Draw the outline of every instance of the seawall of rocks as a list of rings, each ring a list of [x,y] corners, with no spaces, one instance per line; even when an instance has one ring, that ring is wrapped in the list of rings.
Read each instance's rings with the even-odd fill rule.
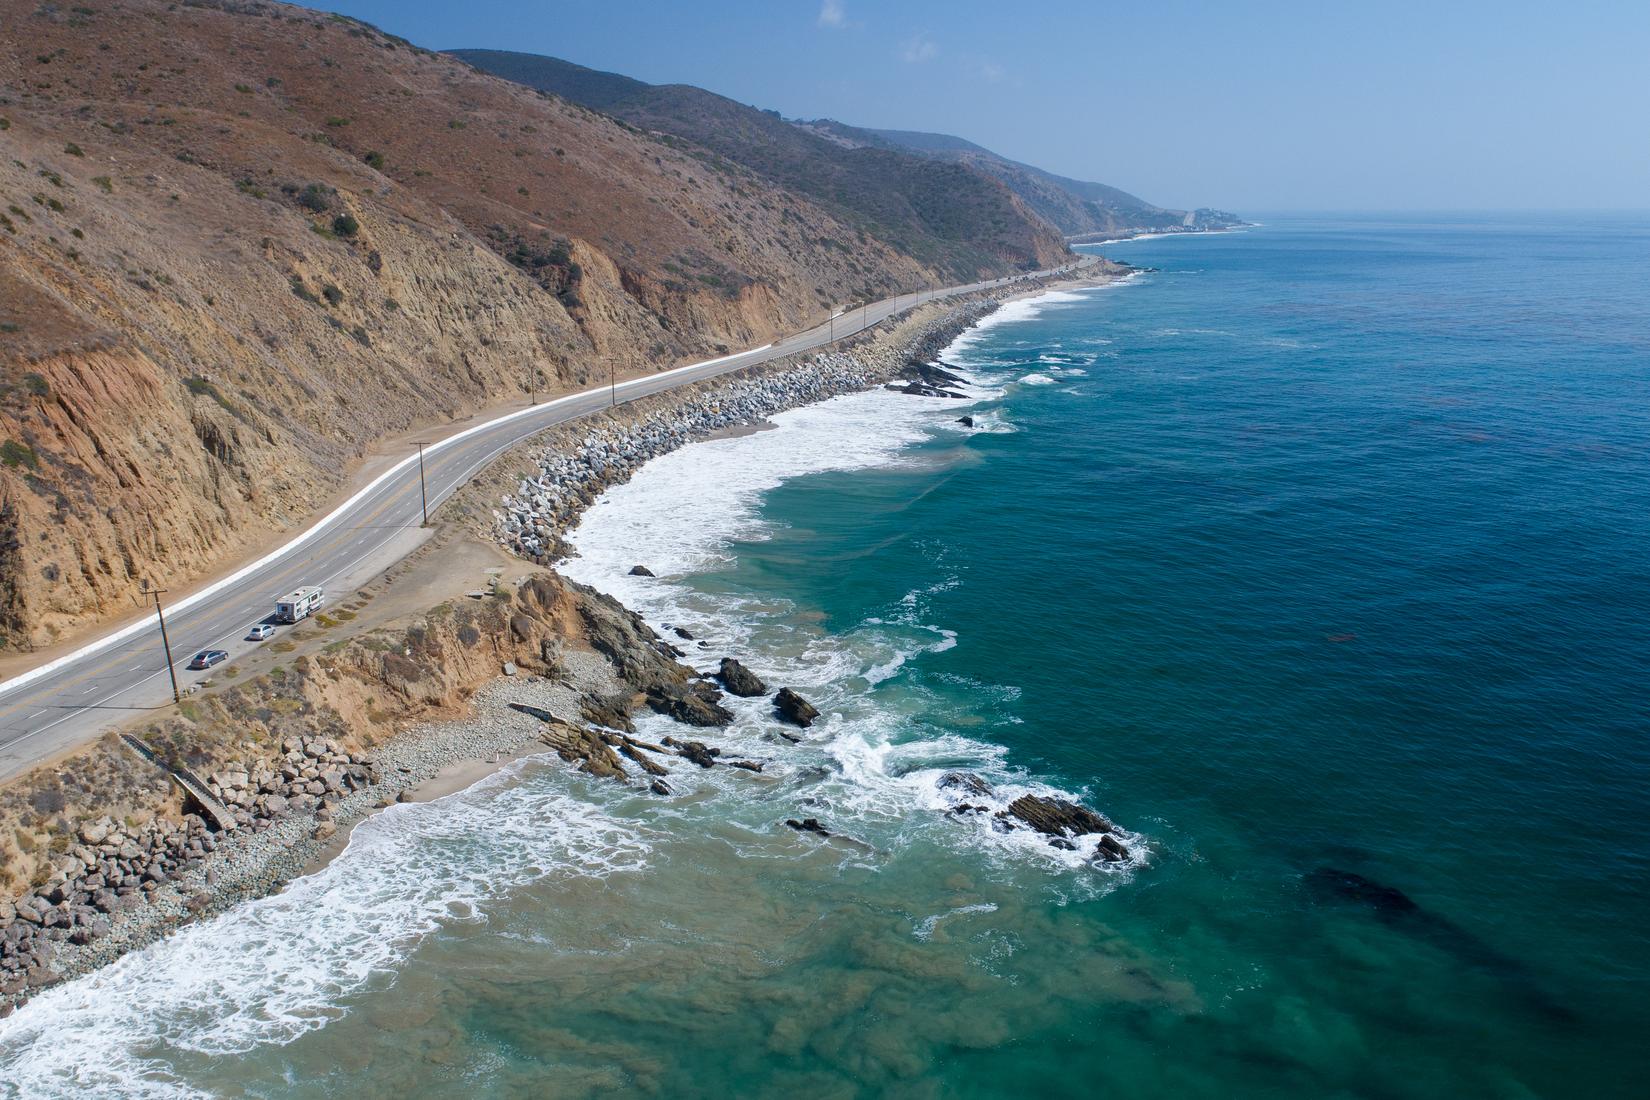
[[[627,480],[647,461],[733,426],[756,424],[777,413],[839,395],[861,391],[901,375],[938,354],[939,350],[997,305],[992,299],[927,310],[892,332],[864,338],[848,348],[794,357],[779,364],[736,374],[686,393],[633,403],[602,424],[576,424],[549,432],[531,455],[533,466],[492,511],[495,540],[509,551],[545,565],[565,556],[562,537],[603,490]]]

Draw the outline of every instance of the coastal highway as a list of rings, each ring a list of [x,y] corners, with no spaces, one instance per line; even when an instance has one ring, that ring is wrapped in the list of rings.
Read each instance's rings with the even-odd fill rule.
[[[351,593],[401,560],[424,541],[417,456],[414,452],[270,554],[176,601],[164,610],[180,688],[185,690],[205,677],[221,675],[224,665],[204,673],[183,668],[197,650],[220,647],[230,653],[229,663],[260,644],[243,640],[251,625],[271,615],[276,598],[303,585],[322,585],[334,601]],[[109,728],[171,704],[171,690],[156,620],[152,614],[0,684],[0,782],[92,739]],[[424,447],[425,478],[431,511],[491,461],[540,430],[608,408],[613,395],[607,385],[525,407],[439,439]],[[830,321],[765,347],[618,382],[613,394],[622,403],[829,344],[833,329]],[[1030,279],[1072,273],[1095,262],[1087,257],[1071,265],[1039,273],[899,296],[846,310],[834,320],[837,341],[925,302]]]

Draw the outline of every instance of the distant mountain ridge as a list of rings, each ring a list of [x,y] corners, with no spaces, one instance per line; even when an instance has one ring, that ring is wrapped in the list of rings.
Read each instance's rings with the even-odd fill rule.
[[[1068,253],[1062,234],[998,179],[960,163],[928,157],[889,143],[852,145],[833,140],[764,111],[691,85],[653,85],[617,74],[596,71],[558,59],[508,51],[452,50],[447,53],[481,70],[608,115],[646,133],[676,140],[676,148],[715,167],[737,166],[816,203],[870,239],[877,239],[960,282],[1008,266],[1028,270],[1057,264]]]
[[[691,140],[793,188],[836,203],[860,207],[872,224],[882,225],[883,202],[874,193],[854,198],[851,193],[856,182],[841,179],[843,169],[862,170],[872,165],[874,152],[968,168],[973,175],[1000,183],[1027,208],[1067,238],[1083,240],[1136,234],[1220,229],[1245,224],[1233,214],[1207,208],[1190,211],[1164,209],[1110,185],[1067,178],[1005,157],[968,140],[945,134],[855,127],[835,120],[786,121],[775,112],[750,107],[690,85],[654,85],[620,74],[591,69],[560,59],[511,51],[458,49],[447,51],[480,69],[642,126]],[[952,184],[976,190],[979,182],[953,176]],[[795,136],[798,132],[841,151],[833,156],[820,145]],[[906,161],[885,161],[875,166],[886,173]],[[922,256],[910,239],[899,239],[900,247]]]
[[[1118,188],[1101,183],[1068,178],[1005,157],[968,140],[950,134],[854,127],[834,120],[824,119],[796,124],[844,144],[898,147],[931,157],[964,164],[999,180],[1070,239],[1101,238],[1144,232],[1182,232],[1229,228],[1246,224],[1235,215],[1210,208],[1185,211],[1162,208]]]

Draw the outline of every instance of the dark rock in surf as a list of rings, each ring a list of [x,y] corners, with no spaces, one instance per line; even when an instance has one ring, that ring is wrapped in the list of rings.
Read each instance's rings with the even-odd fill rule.
[[[657,575],[644,565],[639,564],[632,567],[629,571],[629,575],[643,577],[654,577]]]
[[[954,385],[967,385],[967,379],[962,376],[935,364],[914,360],[901,370],[900,377],[932,386],[939,387]]]
[[[975,421],[973,416],[969,415],[965,415],[965,416],[958,418],[957,422],[968,428],[975,428]]]
[[[686,629],[678,626],[672,630],[681,639],[690,641],[695,640],[695,636]]]
[[[663,780],[655,779],[649,784],[649,790],[656,795],[667,796],[671,794],[671,790]]]
[[[765,683],[738,660],[733,658],[723,658],[715,677],[729,693],[741,697],[756,697],[765,694],[767,690]]]
[[[803,728],[808,728],[819,715],[819,711],[805,699],[790,688],[781,688],[773,698],[774,707],[782,719]]]
[[[763,771],[763,764],[756,762],[745,760],[729,761],[729,766],[740,769],[759,773]]]
[[[663,743],[675,749],[679,755],[702,768],[710,769],[716,762],[716,757],[720,755],[720,750],[696,741],[682,741],[666,737]]]
[[[787,819],[783,824],[797,831],[814,833],[822,837],[827,837],[831,835],[828,830],[821,826],[817,819],[809,817],[800,821],[793,819]]]
[[[1103,835],[1098,843],[1091,859],[1097,862],[1120,862],[1127,859],[1129,855],[1129,850],[1111,835]]]
[[[1114,827],[1108,819],[1080,805],[1065,800],[1025,795],[1013,801],[1005,812],[1007,816],[1017,819],[1039,833],[1050,836],[1075,836],[1110,832]]]
[[[732,722],[733,714],[719,705],[720,692],[709,684],[700,683],[686,686],[672,683],[662,683],[654,686],[645,693],[650,709],[689,725],[704,727],[724,726]]]
[[[956,790],[966,794],[982,796],[989,796],[993,789],[989,784],[974,773],[959,771],[951,771],[943,774],[937,781],[936,786],[941,790]]]
[[[956,399],[965,399],[966,395],[950,390],[940,388],[921,382],[914,381],[903,385],[889,384],[885,387],[891,391],[914,396],[937,397]]]

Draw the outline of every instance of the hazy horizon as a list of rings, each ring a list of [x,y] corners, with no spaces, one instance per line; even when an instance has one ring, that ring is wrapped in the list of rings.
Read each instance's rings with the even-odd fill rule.
[[[652,0],[602,7],[548,5],[525,15],[511,0],[477,0],[458,7],[423,1],[342,0],[316,7],[358,17],[431,49],[494,48],[545,54],[654,83],[688,83],[793,118],[832,118],[858,126],[949,133],[1058,174],[1112,184],[1162,206],[1261,211],[1631,210],[1644,208],[1650,189],[1650,145],[1630,138],[1635,117],[1649,98],[1641,60],[1650,50],[1650,8],[1612,2],[1569,7],[1562,13],[1527,4],[1329,9],[1282,2],[1223,9],[1178,2],[1147,10],[1060,3],[1007,11],[995,4],[918,0],[892,9],[853,0],[803,0],[775,6],[716,0],[686,8]]]

